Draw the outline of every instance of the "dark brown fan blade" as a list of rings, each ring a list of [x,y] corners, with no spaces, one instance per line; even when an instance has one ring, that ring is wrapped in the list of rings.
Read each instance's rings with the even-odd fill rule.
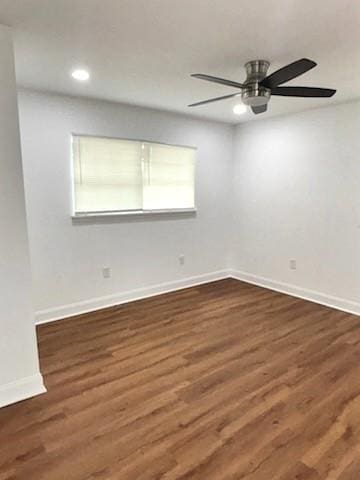
[[[265,105],[253,106],[252,105],[251,109],[254,114],[258,114],[266,112],[267,108],[267,104],[263,104]]]
[[[221,78],[208,75],[204,74],[202,74],[196,73],[198,74],[193,74],[191,75],[192,77],[204,80],[211,82],[220,84],[241,89],[245,87],[243,84],[233,81]]]
[[[301,75],[308,71],[317,65],[315,62],[306,58],[303,58],[292,63],[276,71],[267,77],[263,81],[262,79],[261,85],[271,89],[275,88],[275,87]]]
[[[188,107],[192,107],[201,105],[218,101],[223,100],[229,98],[235,97],[235,96],[239,95],[239,93],[235,93],[229,95],[218,97],[202,101],[192,104],[188,105]]]
[[[280,96],[301,97],[329,97],[333,96],[336,92],[336,90],[323,88],[311,87],[295,87],[288,86],[290,87],[277,87],[271,90],[271,94]]]

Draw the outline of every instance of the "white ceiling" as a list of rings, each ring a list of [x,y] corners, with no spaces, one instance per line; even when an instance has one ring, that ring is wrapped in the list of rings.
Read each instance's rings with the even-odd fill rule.
[[[186,108],[189,103],[234,92],[231,88],[190,78],[190,74],[197,72],[206,73],[240,81],[244,79],[243,63],[252,59],[265,59],[271,61],[270,72],[301,57],[311,58],[320,64],[316,68],[288,84],[297,84],[337,88],[338,92],[333,99],[305,99],[272,97],[268,113],[257,118],[308,109],[333,102],[341,102],[360,97],[359,83],[360,73],[360,2],[356,0],[218,0],[0,0],[0,22],[12,26],[14,30],[17,76],[19,85],[50,91],[112,100],[181,112],[228,122],[244,121],[255,118],[251,113],[238,117],[232,113],[233,99],[192,109]],[[68,75],[74,67],[87,67],[91,72],[91,82],[80,85]]]

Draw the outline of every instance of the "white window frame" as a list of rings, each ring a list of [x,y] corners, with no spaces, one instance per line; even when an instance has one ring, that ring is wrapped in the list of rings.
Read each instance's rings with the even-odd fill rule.
[[[78,133],[72,132],[70,135],[70,143],[71,147],[70,151],[71,157],[71,167],[72,197],[71,201],[72,207],[72,212],[71,216],[73,219],[114,217],[151,215],[197,213],[196,188],[196,181],[197,159],[195,155],[194,164],[194,208],[181,208],[159,209],[147,210],[143,209],[131,210],[116,210],[92,212],[77,212],[75,208],[75,189],[74,166],[74,156],[73,141],[74,137],[81,137],[100,138],[112,140],[120,140],[137,142],[149,144],[161,145],[191,149],[197,152],[197,147],[185,145],[172,144],[168,143],[151,141],[149,140],[109,136]]]

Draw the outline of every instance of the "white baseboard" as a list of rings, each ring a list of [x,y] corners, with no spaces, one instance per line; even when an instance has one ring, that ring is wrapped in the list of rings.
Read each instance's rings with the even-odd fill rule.
[[[23,378],[19,380],[0,386],[0,408],[38,395],[46,392],[46,389],[44,385],[42,375],[39,373],[32,376]]]
[[[230,270],[228,275],[235,279],[283,293],[306,300],[313,302],[352,314],[360,315],[360,303],[329,295],[323,293],[289,284],[249,273],[236,270]]]
[[[129,302],[202,284],[230,277],[242,281],[273,290],[310,301],[356,315],[360,315],[360,303],[332,296],[322,293],[249,273],[236,270],[222,270],[214,272],[208,273],[179,280],[154,285],[147,287],[91,299],[35,312],[36,324],[42,324],[78,315]]]
[[[115,294],[91,299],[40,311],[35,312],[35,316],[36,324],[42,324],[62,319],[76,315],[82,314],[117,305],[137,300],[194,286],[230,277],[228,269],[219,271],[208,273],[179,280],[158,284],[143,288],[122,292]]]

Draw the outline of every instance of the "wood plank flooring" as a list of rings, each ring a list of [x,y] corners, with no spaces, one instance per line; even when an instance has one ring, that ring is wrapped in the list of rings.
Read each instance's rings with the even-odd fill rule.
[[[236,480],[360,480],[360,318],[311,303],[233,280],[227,279],[38,327],[41,367],[48,390],[47,394],[0,410],[0,480]]]

